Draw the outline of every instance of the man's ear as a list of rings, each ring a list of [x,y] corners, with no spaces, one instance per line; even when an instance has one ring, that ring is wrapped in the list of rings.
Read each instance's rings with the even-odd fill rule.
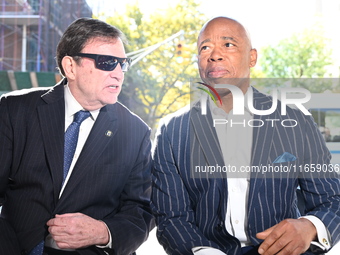
[[[257,61],[257,50],[254,48],[250,50],[250,60],[249,67],[254,67],[256,65]]]
[[[76,73],[75,67],[76,63],[72,57],[68,56],[64,56],[61,63],[65,73],[65,77],[72,80],[75,79],[75,71]]]

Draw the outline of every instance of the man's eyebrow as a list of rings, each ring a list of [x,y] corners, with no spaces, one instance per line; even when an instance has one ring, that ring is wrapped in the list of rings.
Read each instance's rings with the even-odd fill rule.
[[[220,36],[220,39],[226,41],[230,41],[237,42],[237,40],[233,37],[222,36],[221,38]],[[208,38],[208,39],[203,40],[199,45],[200,48],[202,44],[206,43],[211,41],[212,40]]]
[[[212,40],[208,38],[208,39],[203,40],[199,45],[200,48],[202,44],[206,43],[211,41]]]
[[[226,37],[224,36],[220,38],[223,40],[229,40],[234,42],[238,42],[237,41],[234,37]]]

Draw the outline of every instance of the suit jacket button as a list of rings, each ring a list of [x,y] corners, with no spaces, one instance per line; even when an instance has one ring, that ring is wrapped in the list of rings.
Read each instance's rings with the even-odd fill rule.
[[[223,228],[223,223],[219,223],[219,225],[218,223],[216,227],[217,231],[221,232]]]
[[[29,253],[25,250],[22,250],[21,253],[21,255],[25,255]]]

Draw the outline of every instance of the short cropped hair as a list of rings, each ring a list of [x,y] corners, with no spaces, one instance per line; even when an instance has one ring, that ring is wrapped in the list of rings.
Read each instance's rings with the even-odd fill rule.
[[[56,59],[59,70],[62,75],[65,76],[64,70],[61,63],[63,58],[66,56],[72,56],[78,53],[80,53],[87,44],[91,40],[99,38],[103,40],[122,39],[123,43],[127,43],[126,36],[117,28],[102,21],[96,19],[88,18],[80,18],[73,22],[66,30],[62,36],[57,46]]]

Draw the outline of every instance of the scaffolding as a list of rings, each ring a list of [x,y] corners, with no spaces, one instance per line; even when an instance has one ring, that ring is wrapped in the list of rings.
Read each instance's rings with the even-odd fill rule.
[[[60,39],[63,32],[71,22],[80,17],[92,17],[92,11],[85,0],[0,0],[0,71],[4,71],[9,70],[14,71],[57,72],[55,58],[57,44]]]

